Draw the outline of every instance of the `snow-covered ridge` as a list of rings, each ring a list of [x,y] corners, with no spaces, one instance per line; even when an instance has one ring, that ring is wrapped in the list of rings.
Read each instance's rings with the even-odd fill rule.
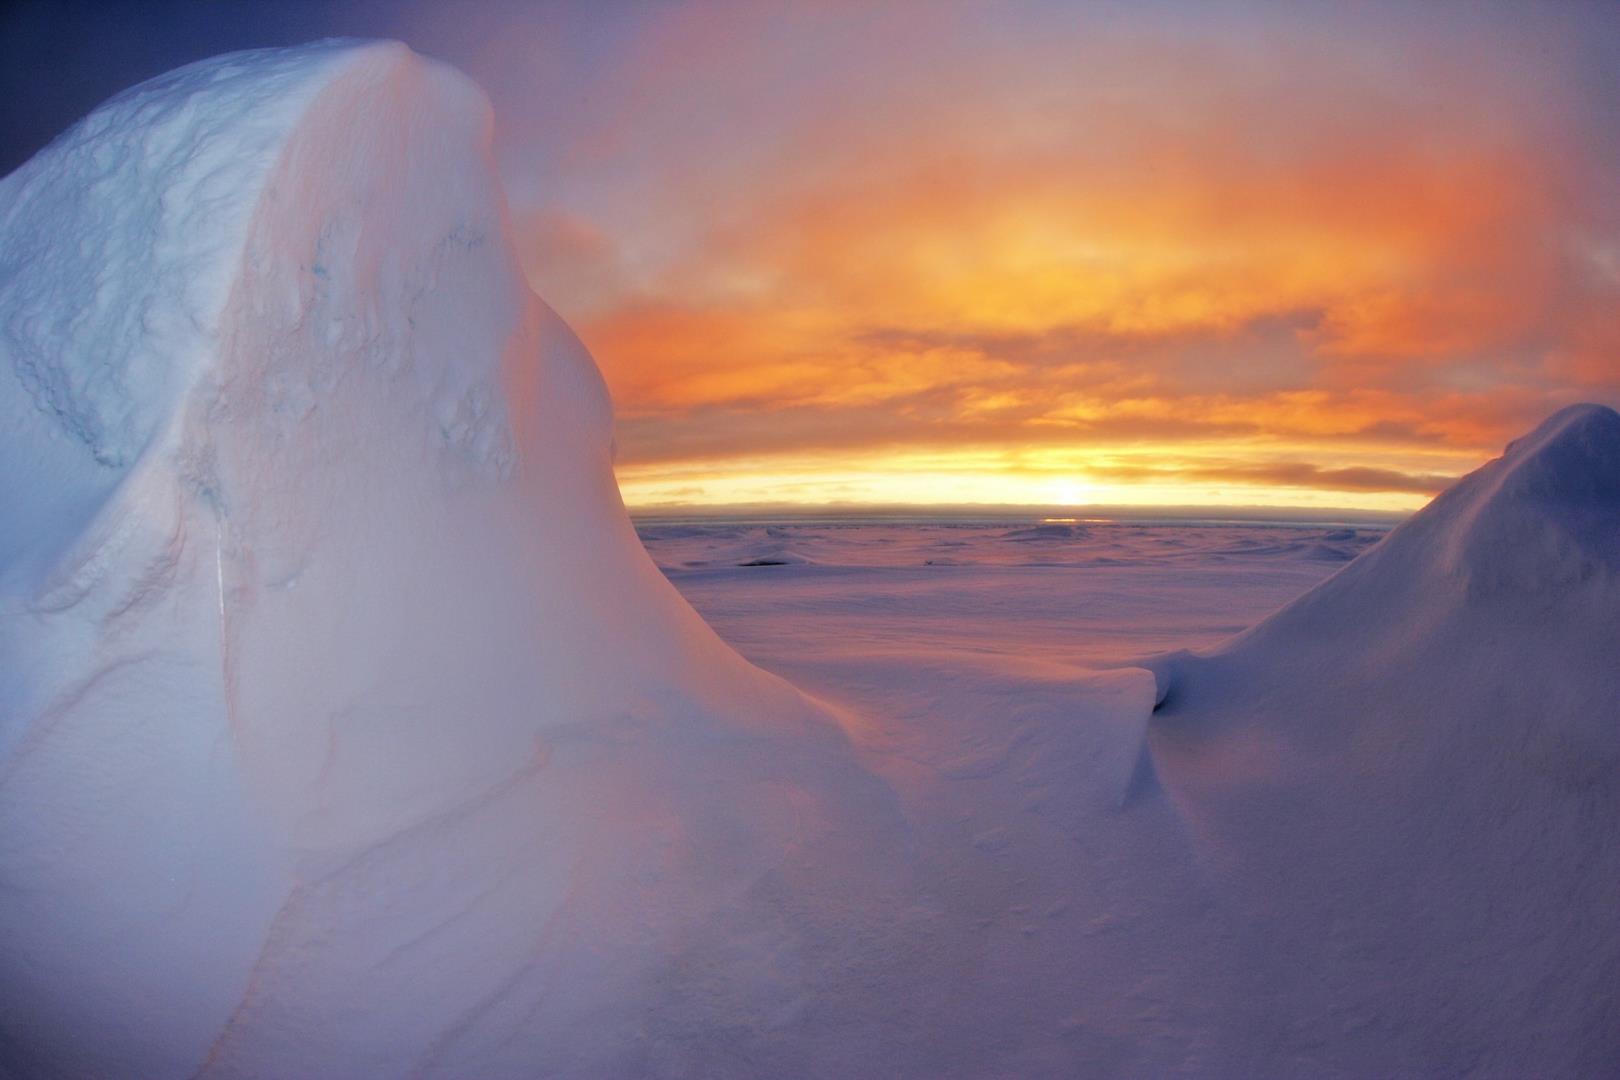
[[[1589,1075],[1609,1069],[1619,1051],[1620,934],[1613,919],[1620,882],[1620,501],[1620,415],[1601,405],[1565,408],[1440,496],[1338,574],[1216,651],[1158,660],[1161,703],[1147,736],[1153,773],[1209,857],[1270,919],[1249,940],[1254,980],[1234,1011],[1233,1026],[1309,1041],[1273,1018],[1315,997],[1323,1014],[1356,1017],[1366,1032],[1332,1051],[1340,1063],[1478,1061],[1488,1071]]]
[[[724,918],[790,959],[846,918],[847,895],[886,877],[899,826],[886,789],[857,765],[834,716],[726,648],[669,586],[636,540],[613,484],[611,406],[591,358],[521,276],[489,152],[490,108],[466,78],[397,44],[332,43],[219,57],[147,83],[107,103],[0,186],[0,895],[0,1067],[21,1076],[503,1075],[541,1059],[587,1073],[634,1053],[647,1002],[712,978],[711,961],[683,965],[679,942]],[[710,1009],[779,1008],[791,984],[764,969],[708,996]],[[746,899],[785,875],[805,880],[764,909]]]
[[[1564,590],[1600,579],[1620,578],[1620,413],[1601,405],[1578,405],[1561,410],[1528,435],[1510,444],[1502,458],[1465,479],[1436,500],[1433,515],[1449,514],[1454,517],[1444,541],[1444,569],[1465,579],[1476,596],[1500,589]]]
[[[1559,410],[1527,435],[1510,443],[1502,455],[1464,477],[1341,572],[1231,642],[1219,655],[1292,649],[1294,637],[1310,641],[1320,635],[1366,637],[1376,625],[1389,634],[1426,635],[1441,621],[1460,620],[1482,624],[1517,613],[1562,610],[1605,619],[1620,608],[1620,413],[1604,405],[1582,404]],[[1164,657],[1152,662],[1168,694],[1173,669],[1185,659],[1197,666],[1197,658]]]

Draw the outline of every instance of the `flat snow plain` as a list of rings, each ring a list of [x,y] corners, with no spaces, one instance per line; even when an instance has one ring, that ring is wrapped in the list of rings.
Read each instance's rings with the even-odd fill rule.
[[[1151,778],[1140,777],[1147,673],[1132,663],[1152,654],[1212,647],[1297,598],[1380,540],[1388,526],[1010,521],[1001,523],[675,522],[643,519],[637,530],[660,568],[709,623],[747,658],[821,698],[843,715],[864,763],[899,791],[918,844],[915,891],[938,907],[914,913],[940,936],[935,963],[936,993],[926,976],[901,981],[928,1045],[912,1045],[885,1063],[911,1075],[1060,1075],[1081,1066],[1094,1075],[1226,1074],[1238,1067],[1262,1076],[1343,1069],[1358,1059],[1354,1038],[1335,1032],[1333,1053],[1320,1052],[1324,1004],[1317,994],[1279,1010],[1284,1031],[1266,1023],[1267,997],[1238,984],[1255,944],[1245,938],[1253,914],[1236,909],[1201,845]],[[1364,1034],[1382,1043],[1376,1022]]]
[[[1161,652],[1209,647],[1261,620],[1324,579],[1385,534],[1388,524],[1125,520],[1080,521],[1011,517],[1004,521],[866,520],[854,517],[767,522],[641,518],[636,525],[647,549],[667,577],[724,638],[752,661],[833,697],[846,684],[843,663],[865,664],[878,654],[898,664],[951,657],[993,667],[998,657],[1020,666],[1030,660],[1086,667],[1115,666]]]
[[[1466,600],[1432,562],[1446,547],[1420,528],[1457,519],[1457,503],[1507,467],[1494,467],[1396,538],[1377,526],[1177,523],[763,524],[640,522],[640,534],[660,568],[709,623],[749,659],[820,697],[843,716],[862,762],[898,791],[914,833],[913,909],[938,946],[906,942],[912,974],[898,980],[927,1044],[869,1049],[870,1057],[911,1076],[1154,1075],[1606,1075],[1613,1066],[1613,905],[1614,860],[1602,780],[1538,782],[1545,760],[1590,760],[1600,774],[1613,736],[1585,734],[1613,722],[1608,676],[1575,645],[1557,646],[1570,602],[1551,586],[1529,594],[1537,612],[1517,638],[1489,628],[1518,621],[1497,580],[1474,573]],[[1450,625],[1484,625],[1494,638],[1426,651],[1421,642]],[[1392,583],[1391,567],[1422,561],[1421,588]],[[1472,537],[1519,505],[1468,516]],[[1605,604],[1594,602],[1590,640],[1607,639]],[[1546,728],[1587,752],[1545,751]],[[1271,667],[1225,670],[1257,649]],[[1201,719],[1224,700],[1242,698],[1236,715]],[[1575,596],[1594,594],[1605,578],[1588,569]],[[1317,587],[1348,566],[1354,587]],[[1166,707],[1148,717],[1154,680]],[[1570,477],[1605,475],[1583,461]],[[1418,614],[1385,611],[1408,597]]]

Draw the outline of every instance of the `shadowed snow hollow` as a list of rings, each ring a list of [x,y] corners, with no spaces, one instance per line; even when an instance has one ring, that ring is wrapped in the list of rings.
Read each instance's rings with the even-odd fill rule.
[[[884,890],[900,828],[887,790],[853,763],[844,734],[822,709],[724,647],[648,561],[624,514],[611,473],[611,409],[596,369],[573,335],[528,289],[514,256],[491,160],[488,102],[465,78],[398,45],[338,44],[231,55],[179,70],[113,99],[0,184],[0,1058],[15,1076],[491,1076],[684,1068],[679,1040],[656,1040],[660,1023],[764,1026],[800,1005],[807,941],[822,964],[856,963],[850,898]]]

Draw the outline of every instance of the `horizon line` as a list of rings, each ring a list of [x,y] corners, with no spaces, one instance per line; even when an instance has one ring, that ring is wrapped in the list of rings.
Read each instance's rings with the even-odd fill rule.
[[[633,522],[784,520],[857,519],[997,521],[1036,519],[1067,522],[1150,521],[1267,522],[1392,526],[1411,516],[1416,510],[1381,510],[1345,507],[1242,505],[1078,505],[983,503],[773,503],[626,505],[626,509]]]

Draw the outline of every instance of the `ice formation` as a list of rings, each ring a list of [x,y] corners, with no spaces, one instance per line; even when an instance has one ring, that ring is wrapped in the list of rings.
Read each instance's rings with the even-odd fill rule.
[[[0,184],[0,966],[0,1069],[19,1077],[522,1075],[631,1068],[649,1044],[644,1002],[673,997],[695,1013],[732,1019],[786,1009],[800,992],[792,969],[801,943],[840,928],[851,891],[877,890],[897,823],[887,791],[854,764],[835,720],[786,684],[742,662],[681,600],[645,555],[624,514],[611,473],[611,408],[593,363],[561,321],[530,292],[515,260],[490,155],[491,115],[484,95],[460,75],[397,44],[336,44],[238,54],[192,65],[115,97]],[[758,945],[734,960],[700,947],[717,922]]]

